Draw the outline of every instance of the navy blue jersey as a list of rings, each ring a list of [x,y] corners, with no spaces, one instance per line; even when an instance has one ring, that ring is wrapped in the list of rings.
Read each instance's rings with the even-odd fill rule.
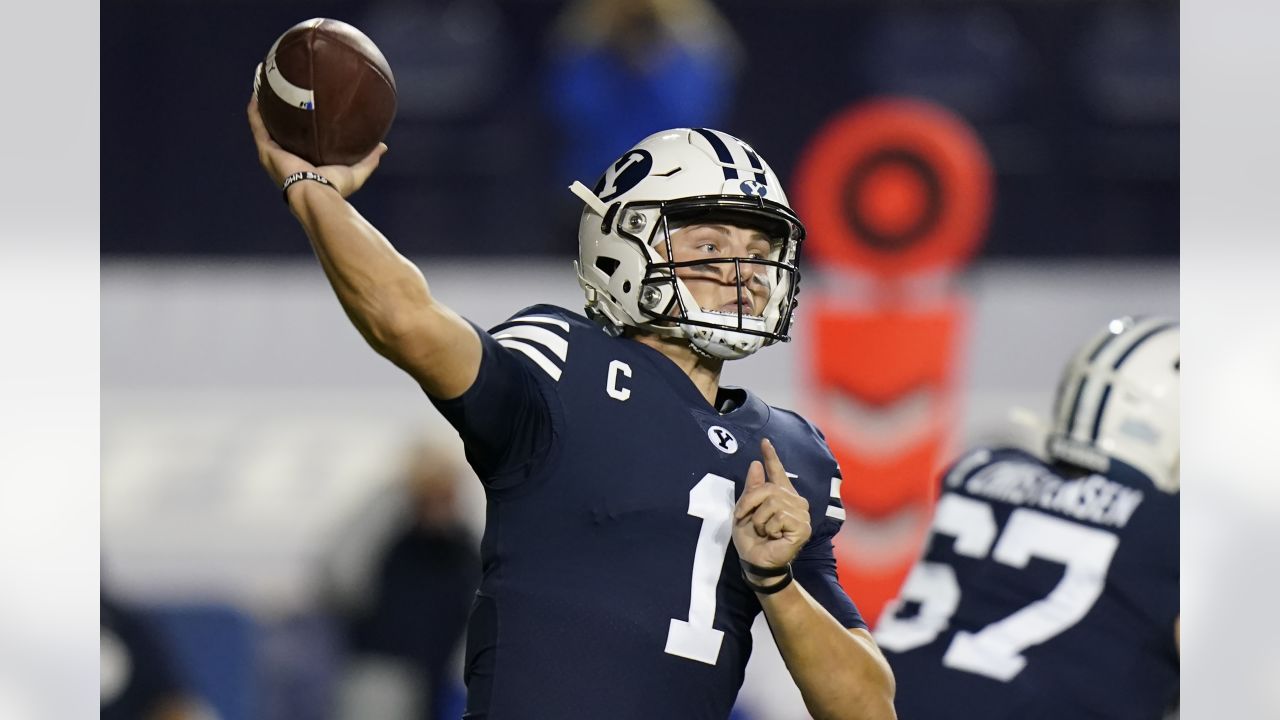
[[[1174,627],[1179,611],[1179,497],[1161,491],[1135,469],[1115,462],[1107,475],[1073,473],[1015,449],[979,449],[961,458],[946,474],[924,556],[911,572],[897,600],[887,606],[875,634],[896,675],[898,716],[903,720],[946,718],[1035,718],[1039,720],[1102,718],[1137,720],[1161,718],[1178,691],[1179,672]]]
[[[751,648],[750,627],[762,607],[743,581],[731,537],[733,511],[751,461],[760,459],[759,440],[768,436],[810,508],[813,536],[792,564],[798,582],[846,627],[866,627],[838,583],[831,541],[842,521],[837,464],[816,428],[792,412],[773,408],[743,390],[723,389],[724,413],[711,406],[677,365],[657,351],[632,339],[611,337],[589,320],[555,306],[532,306],[487,333],[478,329],[484,350],[478,377],[461,398],[434,402],[463,438],[468,459],[485,485],[488,500],[486,528],[482,544],[483,577],[466,640],[467,718],[512,718],[725,718],[730,714]]]

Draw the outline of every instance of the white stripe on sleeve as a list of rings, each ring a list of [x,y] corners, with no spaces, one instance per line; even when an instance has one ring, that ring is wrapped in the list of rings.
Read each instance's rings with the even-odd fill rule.
[[[826,516],[834,518],[840,521],[846,520],[846,512],[844,508],[831,504],[826,509]],[[838,477],[831,477],[830,496],[833,500],[839,501],[841,498],[840,491],[842,479]]]
[[[493,336],[500,340],[506,338],[515,338],[539,344],[552,352],[562,361],[566,360],[568,347],[567,342],[564,338],[545,328],[525,325],[516,325],[501,330]]]
[[[508,322],[533,322],[547,324],[557,326],[569,333],[570,327],[567,322],[561,319],[549,316],[537,315],[528,315],[513,318]]]
[[[519,351],[530,358],[554,380],[559,381],[561,374],[561,369],[540,350],[533,346],[519,340],[511,338],[498,339],[499,344],[512,350]]]

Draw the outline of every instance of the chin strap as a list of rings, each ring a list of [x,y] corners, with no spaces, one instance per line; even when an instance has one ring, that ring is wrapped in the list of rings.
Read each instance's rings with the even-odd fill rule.
[[[713,355],[702,348],[698,344],[694,343],[692,338],[686,338],[686,341],[695,354],[705,359],[714,360],[723,360],[725,359]]]

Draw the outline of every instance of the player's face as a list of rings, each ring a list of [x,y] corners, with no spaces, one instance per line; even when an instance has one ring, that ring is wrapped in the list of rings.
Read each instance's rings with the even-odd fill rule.
[[[740,305],[744,314],[761,316],[773,287],[770,267],[760,263],[744,262],[724,262],[695,265],[676,269],[677,274],[704,310],[736,314]],[[772,246],[769,238],[759,230],[723,223],[692,224],[675,230],[671,236],[671,260],[675,262],[720,259],[768,259]],[[666,257],[666,243],[658,243],[658,252]]]

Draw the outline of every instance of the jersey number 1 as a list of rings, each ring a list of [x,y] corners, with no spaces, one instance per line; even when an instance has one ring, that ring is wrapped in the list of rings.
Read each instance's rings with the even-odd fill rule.
[[[716,591],[732,532],[732,522],[735,503],[735,486],[732,480],[708,473],[691,489],[688,514],[703,520],[694,554],[688,620],[671,618],[665,652],[712,665],[716,664],[725,632],[713,628],[716,606]]]

